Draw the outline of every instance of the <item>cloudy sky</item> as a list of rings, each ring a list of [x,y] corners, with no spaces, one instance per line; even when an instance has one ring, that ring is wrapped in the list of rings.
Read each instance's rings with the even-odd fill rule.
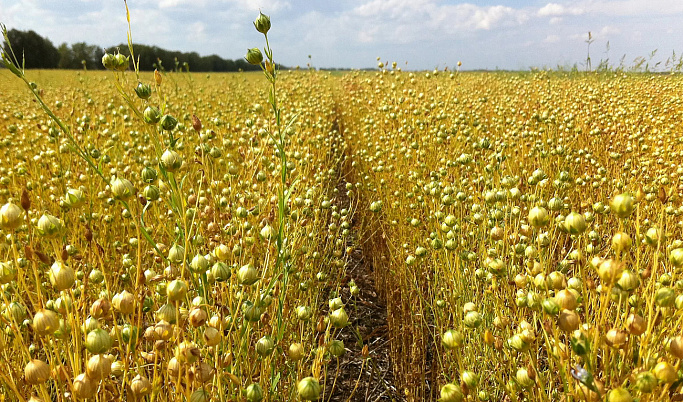
[[[683,0],[528,0],[473,0],[468,2],[447,0],[129,0],[134,41],[173,50],[196,51],[203,55],[215,54],[232,59],[243,56],[247,47],[262,46],[263,40],[251,24],[260,9],[272,18],[271,42],[277,60],[287,66],[306,65],[309,54],[314,67],[342,67],[359,68],[376,66],[378,56],[384,61],[395,61],[405,69],[427,69],[451,67],[461,60],[465,69],[488,68],[514,69],[579,65],[586,59],[586,36],[592,31],[594,42],[591,46],[593,65],[606,58],[616,65],[624,54],[625,65],[631,65],[637,56],[649,57],[653,50],[658,50],[653,60],[665,62],[674,50],[683,54]],[[10,28],[25,30],[32,29],[56,43],[83,41],[105,47],[126,41],[125,9],[122,0],[0,0],[0,20]]]

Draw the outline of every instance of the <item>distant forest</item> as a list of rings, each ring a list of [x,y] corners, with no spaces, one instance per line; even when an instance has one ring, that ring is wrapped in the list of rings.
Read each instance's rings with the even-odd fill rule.
[[[106,50],[98,46],[80,42],[72,44],[63,43],[56,48],[48,38],[41,36],[34,31],[21,31],[14,29],[7,32],[15,54],[21,64],[23,56],[26,69],[85,69],[95,70],[104,69],[101,60]],[[220,72],[249,71],[260,70],[259,66],[252,65],[242,58],[236,60],[224,59],[217,55],[201,56],[195,52],[186,53],[178,51],[172,51],[153,46],[134,44],[133,48],[141,70],[146,71],[151,71],[155,69],[171,71],[178,70],[186,70],[198,72]],[[116,52],[117,47],[121,54],[130,55],[127,43],[105,49],[110,53]],[[3,43],[3,49],[8,50],[7,43]]]

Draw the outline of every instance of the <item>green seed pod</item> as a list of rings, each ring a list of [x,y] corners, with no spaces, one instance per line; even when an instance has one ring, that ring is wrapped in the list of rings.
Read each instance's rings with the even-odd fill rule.
[[[202,387],[200,387],[193,392],[190,397],[190,402],[209,402],[211,399],[211,394],[206,390]]]
[[[217,282],[222,282],[228,280],[231,276],[231,271],[225,263],[221,262],[216,262],[211,269],[211,273],[214,277]]]
[[[184,299],[187,292],[188,288],[187,284],[181,279],[177,279],[169,282],[166,289],[166,293],[169,301],[180,301]]]
[[[208,270],[209,266],[209,262],[206,259],[202,254],[198,254],[193,257],[193,258],[190,264],[191,272],[196,273],[204,273]]]
[[[314,401],[319,399],[322,390],[320,385],[318,381],[313,377],[307,377],[298,382],[297,387],[297,391],[300,398],[305,401]]]
[[[517,384],[524,388],[528,388],[534,385],[535,383],[534,379],[529,375],[529,373],[526,368],[519,368],[516,373],[515,379],[516,379]]]
[[[559,314],[560,308],[559,304],[553,299],[551,298],[546,298],[542,303],[543,310],[548,314],[554,316],[558,314]]]
[[[174,129],[178,124],[178,120],[174,117],[169,114],[164,114],[166,115],[161,116],[161,120],[159,122],[159,126],[160,124],[162,130],[166,130],[170,131]]]
[[[624,270],[621,276],[617,282],[618,286],[625,291],[629,292],[634,290],[638,287],[640,283],[640,279],[638,275],[634,272],[628,269]]]
[[[636,378],[635,387],[636,390],[643,393],[651,393],[657,385],[657,379],[653,373],[649,371],[645,371],[638,374]]]
[[[306,322],[310,320],[312,316],[312,311],[310,307],[308,306],[299,306],[296,308],[296,312],[297,318],[301,321],[302,321]]]
[[[668,307],[673,305],[676,297],[675,291],[671,288],[666,286],[658,289],[655,294],[654,300],[657,305],[661,307]]]
[[[57,314],[53,311],[44,309],[39,311],[34,315],[33,322],[33,328],[35,332],[39,335],[43,336],[53,334],[59,327],[59,319]]]
[[[255,348],[256,351],[259,356],[264,357],[269,356],[273,351],[275,347],[273,340],[270,336],[265,336],[257,341]]]
[[[440,391],[440,402],[461,402],[465,399],[461,388],[456,384],[450,383],[443,386]]]
[[[245,392],[245,396],[248,402],[259,402],[263,400],[264,396],[262,389],[258,383],[252,383],[246,388]]]
[[[243,266],[238,270],[237,277],[240,283],[246,286],[251,285],[257,282],[260,278],[258,272],[253,265],[250,263]]]
[[[328,348],[328,350],[332,356],[336,357],[340,357],[345,354],[345,349],[343,341],[339,340],[333,340],[329,343]]]
[[[177,319],[176,310],[175,305],[168,303],[162,306],[158,309],[156,313],[156,317],[157,321],[165,321],[171,324],[175,324]]]
[[[142,170],[140,175],[143,182],[150,184],[154,182],[157,178],[158,175],[156,169],[150,166],[145,166]]]
[[[582,233],[586,230],[586,223],[584,215],[575,212],[571,212],[564,220],[564,225],[568,232],[573,235],[578,235]]]
[[[245,58],[250,64],[255,65],[260,65],[263,61],[263,56],[259,48],[252,48],[247,50],[247,55],[246,53]]]
[[[131,198],[135,193],[135,188],[129,180],[116,177],[111,183],[110,186],[113,195],[115,199],[121,200],[125,201]]]
[[[453,350],[458,348],[462,346],[464,338],[462,334],[454,329],[448,329],[442,336],[442,344],[445,348],[449,350]]]
[[[143,117],[144,121],[148,124],[155,124],[159,122],[161,118],[161,113],[159,109],[154,106],[147,106],[143,112]]]
[[[508,346],[516,351],[520,352],[528,350],[530,346],[530,344],[523,339],[521,335],[517,334],[516,334],[507,340],[507,344]]]
[[[0,262],[0,284],[6,284],[12,282],[16,278],[17,270],[11,262]]]
[[[261,318],[263,312],[262,308],[254,304],[250,301],[245,301],[243,304],[242,309],[245,319],[250,322],[258,322]]]
[[[626,193],[622,193],[614,197],[610,202],[610,207],[613,213],[619,217],[624,219],[630,216],[634,209],[634,199],[630,195]]]
[[[260,12],[258,18],[254,21],[254,25],[257,31],[265,35],[269,30],[271,28],[271,24],[270,19],[269,17]]]
[[[472,390],[476,388],[479,382],[479,376],[473,372],[471,371],[465,370],[461,375],[461,379],[463,383],[465,383],[470,390]]]
[[[21,225],[22,219],[22,211],[20,207],[12,203],[7,203],[0,208],[0,228],[7,230],[13,230],[17,228]]]
[[[678,379],[678,374],[675,368],[669,363],[665,361],[661,361],[655,366],[652,371],[655,376],[660,383],[670,384],[676,382]]]
[[[547,225],[550,221],[550,217],[546,209],[538,206],[531,209],[528,216],[528,220],[531,225],[536,228],[540,228]]]
[[[101,354],[107,352],[111,348],[112,344],[112,340],[108,332],[102,329],[98,328],[91,331],[87,334],[85,345],[88,351],[93,354]]]
[[[9,321],[17,324],[21,324],[26,317],[26,310],[24,306],[18,302],[11,302],[3,311],[3,317]]]
[[[102,58],[102,63],[105,69],[110,70],[114,70],[116,66],[116,59],[114,55],[113,54],[105,53]]]
[[[157,201],[160,197],[160,192],[159,188],[154,185],[147,185],[143,190],[143,195],[148,201],[152,202]]]
[[[122,72],[128,69],[129,65],[129,57],[119,53],[118,53],[114,56],[115,60],[115,64],[114,66],[115,70]]]
[[[161,166],[166,170],[170,172],[177,172],[183,164],[183,160],[179,153],[174,150],[166,149],[161,158]]]
[[[342,328],[348,325],[348,316],[344,308],[342,307],[330,313],[330,321],[335,328]]]
[[[476,311],[470,311],[465,314],[464,320],[463,322],[466,327],[471,328],[476,328],[480,326],[482,322],[482,319],[480,314]]]
[[[344,304],[341,298],[342,297],[335,297],[337,298],[330,299],[328,304],[329,304],[330,311],[334,311],[344,307]]]
[[[49,273],[49,278],[51,283],[56,290],[59,291],[65,290],[72,287],[75,282],[75,271],[62,262],[57,260],[51,267]]]
[[[607,399],[608,402],[632,402],[633,400],[632,396],[630,395],[629,391],[623,388],[619,387],[609,391]]]
[[[43,214],[38,221],[37,225],[37,229],[40,235],[44,236],[47,238],[55,238],[60,234],[64,227],[63,222],[58,218],[48,214]]]
[[[683,248],[676,248],[670,252],[669,257],[670,262],[677,268],[680,268],[683,264]]]
[[[168,255],[168,259],[171,263],[175,263],[178,264],[182,262],[184,258],[185,250],[182,246],[174,244],[170,249]]]
[[[139,82],[137,86],[134,88],[135,92],[138,97],[145,100],[149,98],[151,96],[152,92],[151,86],[148,84],[144,84],[140,82]]]

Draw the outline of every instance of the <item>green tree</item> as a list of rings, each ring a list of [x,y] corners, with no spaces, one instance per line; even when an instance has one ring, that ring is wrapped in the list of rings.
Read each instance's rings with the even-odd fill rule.
[[[58,68],[60,60],[60,54],[58,50],[49,39],[40,36],[34,31],[21,31],[14,29],[8,31],[8,37],[17,58],[21,61],[23,56],[24,67],[29,69],[36,68],[49,69],[54,68]],[[8,43],[3,43],[3,47],[5,51],[9,51]]]

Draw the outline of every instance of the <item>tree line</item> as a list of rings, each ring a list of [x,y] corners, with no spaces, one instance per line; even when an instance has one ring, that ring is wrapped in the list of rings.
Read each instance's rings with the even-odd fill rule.
[[[94,70],[103,69],[101,59],[105,52],[103,48],[83,42],[74,43],[70,45],[65,43],[55,47],[49,39],[41,36],[33,30],[23,31],[13,29],[8,31],[8,37],[17,58],[22,63],[22,56],[26,69],[89,69]],[[171,71],[186,70],[201,72],[225,72],[259,70],[260,66],[253,66],[242,58],[236,60],[224,59],[217,55],[201,56],[196,52],[188,52],[172,51],[153,46],[134,44],[135,59],[139,61],[140,70],[151,71],[155,69]],[[122,54],[129,55],[129,50],[127,44],[121,44],[107,49],[111,53],[118,49]],[[3,48],[8,51],[8,44],[3,41]]]

